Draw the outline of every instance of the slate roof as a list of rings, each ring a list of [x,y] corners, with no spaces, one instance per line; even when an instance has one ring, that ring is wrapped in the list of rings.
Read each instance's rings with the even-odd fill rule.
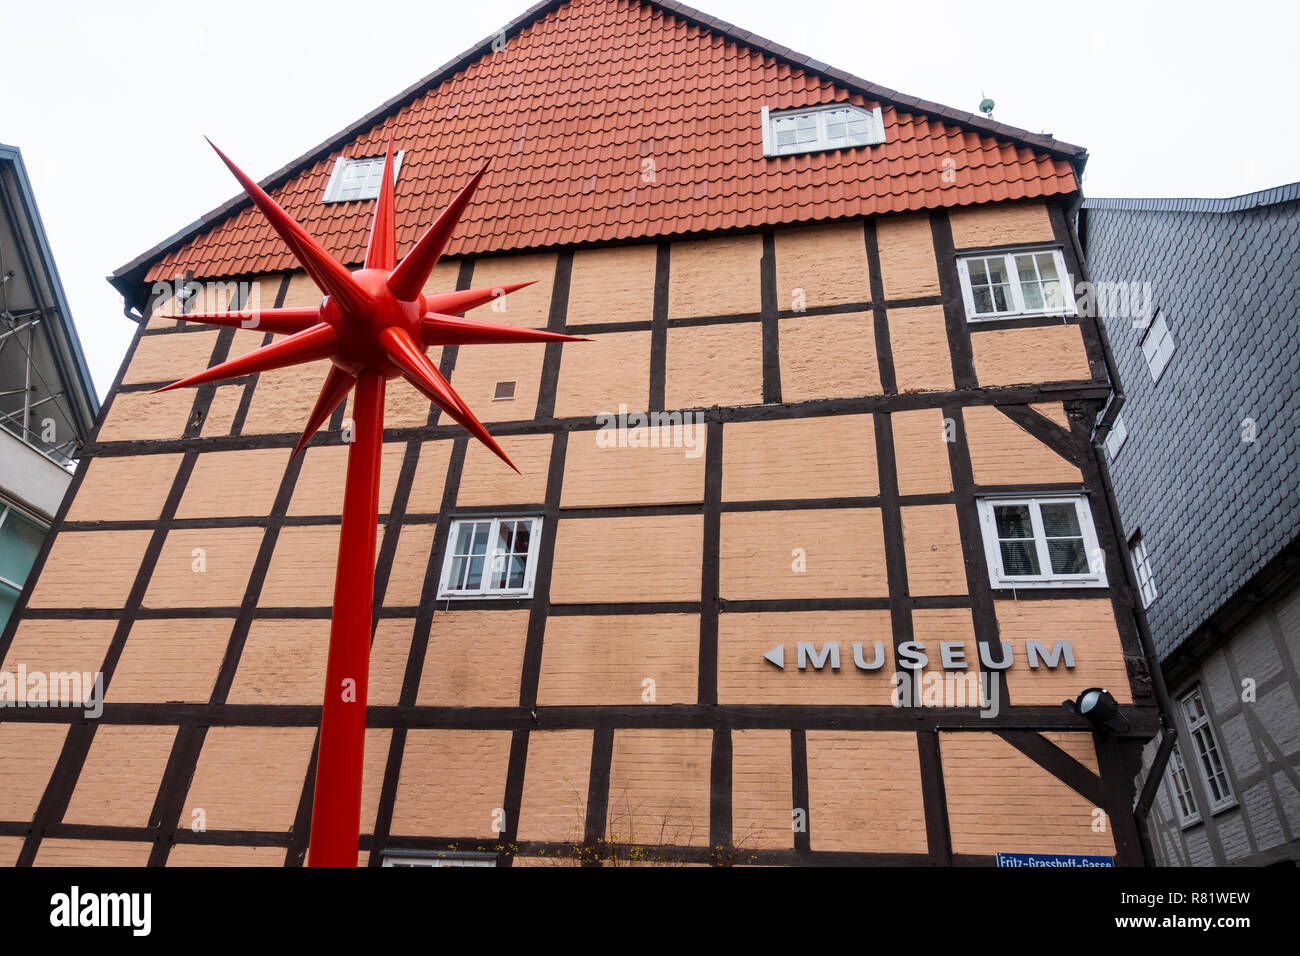
[[[1081,230],[1094,282],[1150,282],[1153,307],[1162,311],[1177,347],[1159,382],[1153,382],[1139,346],[1141,331],[1127,315],[1103,315],[1126,398],[1122,413],[1129,438],[1111,468],[1125,530],[1142,532],[1161,596],[1146,611],[1162,661],[1300,535],[1300,357],[1300,183],[1226,200],[1085,200]],[[1255,421],[1255,441],[1243,441],[1243,421]]]
[[[375,156],[390,131],[406,154],[397,186],[398,246],[403,253],[485,157],[494,162],[447,253],[456,255],[739,229],[1075,192],[1084,149],[879,87],[683,6],[656,0],[547,0],[505,27],[506,44],[494,52],[492,36],[262,182],[280,202],[345,263],[362,261],[371,203],[321,204],[320,199],[337,156]],[[294,261],[261,215],[238,196],[117,271],[110,278],[125,294],[141,283],[193,270],[199,276],[237,275],[292,268]],[[883,110],[888,142],[882,145],[776,158],[762,156],[761,106],[777,109],[846,101]],[[654,181],[645,181],[646,160],[654,161]]]

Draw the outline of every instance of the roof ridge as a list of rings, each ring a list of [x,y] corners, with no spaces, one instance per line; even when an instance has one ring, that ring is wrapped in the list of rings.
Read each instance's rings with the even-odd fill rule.
[[[808,71],[820,74],[842,85],[856,87],[861,94],[904,108],[909,111],[927,113],[979,129],[1002,138],[1017,140],[1034,147],[1063,154],[1070,159],[1086,157],[1086,148],[1058,140],[1047,134],[1037,134],[972,113],[908,95],[872,82],[790,49],[725,21],[720,20],[673,0],[637,0],[719,33],[735,41]]]
[[[1300,199],[1300,180],[1231,197],[1219,198],[1186,197],[1178,198],[1090,198],[1083,201],[1082,208],[1139,211],[1182,211],[1216,213],[1241,211],[1247,209],[1275,205]]]
[[[980,132],[1055,155],[1076,165],[1076,174],[1088,157],[1086,149],[976,115],[903,94],[847,73],[673,0],[632,0],[713,32],[753,50],[871,98],[901,108],[907,112],[933,115]],[[498,30],[493,32],[399,93],[261,180],[257,183],[268,192],[288,181],[302,169],[360,134],[450,78],[493,49],[493,44],[503,35],[507,40],[573,0],[541,0]],[[251,203],[247,196],[241,192],[115,270],[106,279],[130,300],[132,289],[150,264]]]

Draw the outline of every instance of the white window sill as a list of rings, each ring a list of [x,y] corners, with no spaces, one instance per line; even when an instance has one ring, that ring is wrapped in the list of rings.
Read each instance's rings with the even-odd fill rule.
[[[1097,577],[1090,577],[1086,579],[1076,578],[1027,579],[1015,578],[1004,578],[994,579],[991,585],[993,589],[1010,590],[1022,590],[1036,588],[1103,588],[1107,586],[1105,579]]]
[[[507,600],[533,597],[532,589],[527,591],[501,592],[470,592],[460,591],[439,593],[436,599],[440,601],[453,600],[477,600],[488,599]]]
[[[978,323],[1025,319],[1065,319],[1078,317],[1077,311],[1065,311],[1055,310],[1053,311],[1019,312],[999,314],[992,314],[966,315],[967,323]]]
[[[1240,806],[1234,798],[1231,801],[1211,810],[1211,818],[1217,817],[1224,813],[1237,809]]]

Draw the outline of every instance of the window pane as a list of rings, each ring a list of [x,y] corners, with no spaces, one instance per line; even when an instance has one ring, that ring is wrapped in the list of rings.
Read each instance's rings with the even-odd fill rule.
[[[468,576],[465,587],[472,590],[478,590],[481,586],[482,582],[484,559],[483,557],[474,557],[470,559]]]
[[[1051,504],[1042,504],[1040,508],[1044,531],[1047,537],[1056,537],[1077,536],[1081,535],[1076,506],[1071,503],[1055,503]]]
[[[491,571],[489,579],[489,587],[494,590],[504,589],[507,576],[509,558],[507,554],[498,551],[494,553],[490,565]]]
[[[1001,551],[1003,570],[1005,575],[1036,575],[1040,573],[1036,549],[1032,541],[999,541]]]
[[[1042,284],[1042,295],[1045,309],[1058,310],[1064,309],[1064,298],[1061,289],[1060,283],[1056,281],[1047,281]]]
[[[1000,505],[994,508],[998,538],[1031,538],[1033,534],[1029,505]]]
[[[1053,572],[1059,574],[1085,574],[1089,571],[1086,553],[1082,539],[1061,539],[1047,541],[1048,550]]]
[[[827,112],[825,117],[828,140],[841,140],[846,136],[849,110],[833,110]]]
[[[0,629],[3,629],[16,603],[20,592],[14,590],[3,584],[0,584]]]
[[[45,529],[11,508],[4,517],[3,523],[0,527],[0,576],[17,585],[23,584],[33,564],[45,534]]]
[[[1019,277],[1022,282],[1036,282],[1038,277],[1034,264],[1034,257],[1030,255],[1015,256],[1016,265]]]
[[[989,277],[991,282],[1004,284],[1008,282],[1008,277],[1005,266],[1005,262],[1001,257],[986,260],[989,273]]]
[[[973,298],[975,309],[977,314],[990,313],[994,311],[991,293],[987,288],[975,288],[973,291]]]
[[[469,554],[471,550],[475,524],[468,522],[459,524],[456,535],[456,541],[453,553],[457,555],[465,555]]]
[[[1027,311],[1041,311],[1044,307],[1044,300],[1041,288],[1037,282],[1034,282],[1023,285],[1021,290],[1024,301],[1024,306]]]
[[[980,259],[974,259],[969,261],[968,266],[968,271],[973,283],[987,284],[988,280],[984,260]]]
[[[501,521],[498,526],[498,530],[497,549],[504,553],[509,553],[512,549],[512,541],[513,531],[515,523],[512,521]]]
[[[1047,253],[1037,254],[1036,259],[1040,277],[1045,281],[1051,279],[1057,279],[1058,277],[1054,255]]]
[[[532,524],[532,520],[526,520],[518,523],[518,525],[515,536],[515,545],[514,550],[516,553],[527,554],[530,548]]]
[[[995,286],[993,289],[996,311],[1001,312],[1011,311],[1010,300],[1005,286]]]
[[[508,587],[512,589],[519,589],[524,586],[526,561],[525,557],[515,556],[510,559],[510,573]]]
[[[491,522],[479,522],[474,524],[474,535],[472,543],[472,553],[479,555],[485,555],[487,552],[487,544],[491,526]]]
[[[449,590],[460,590],[465,587],[464,580],[467,564],[467,559],[463,557],[455,557],[453,560],[447,586]]]

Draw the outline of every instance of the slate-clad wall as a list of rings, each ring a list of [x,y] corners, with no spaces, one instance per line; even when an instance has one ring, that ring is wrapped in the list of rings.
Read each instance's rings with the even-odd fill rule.
[[[1224,213],[1089,208],[1086,212],[1086,246],[1093,282],[1151,282],[1151,305],[1162,312],[1178,348],[1158,383],[1153,382],[1139,346],[1141,331],[1133,322],[1150,317],[1102,313],[1127,399],[1123,412],[1129,438],[1110,470],[1127,532],[1141,531],[1161,595],[1146,612],[1162,660],[1300,533],[1300,310],[1300,200],[1261,208]],[[1256,441],[1243,441],[1244,419],[1255,421]]]
[[[1150,282],[1150,308],[1101,310],[1128,401],[1122,410],[1129,437],[1110,469],[1127,532],[1141,532],[1160,594],[1145,612],[1176,698],[1199,685],[1209,713],[1235,800],[1212,814],[1203,770],[1180,707],[1173,714],[1199,820],[1182,825],[1168,773],[1162,778],[1150,819],[1155,859],[1165,865],[1259,864],[1300,857],[1300,683],[1296,668],[1300,639],[1300,588],[1290,587],[1236,626],[1209,640],[1187,640],[1300,536],[1300,438],[1295,427],[1300,410],[1300,213],[1293,186],[1259,197],[1276,204],[1251,209],[1245,201],[1156,201],[1154,209],[1115,208],[1131,204],[1102,199],[1086,210],[1085,240],[1093,279],[1099,283]],[[1142,322],[1159,308],[1177,345],[1158,383],[1153,382],[1139,345]],[[1144,778],[1156,750],[1154,740],[1144,754]]]

